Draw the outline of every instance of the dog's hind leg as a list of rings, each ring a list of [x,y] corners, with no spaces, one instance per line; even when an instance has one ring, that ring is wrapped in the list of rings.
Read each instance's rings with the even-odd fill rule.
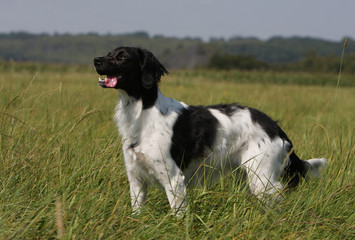
[[[265,145],[267,147],[259,146],[261,144],[256,144],[257,148],[251,142],[248,149],[242,156],[242,167],[246,170],[248,177],[249,187],[250,191],[260,199],[264,201],[269,204],[278,203],[282,198],[280,192],[283,187],[279,179],[281,166],[282,166],[282,159],[284,152],[274,144],[272,147]]]

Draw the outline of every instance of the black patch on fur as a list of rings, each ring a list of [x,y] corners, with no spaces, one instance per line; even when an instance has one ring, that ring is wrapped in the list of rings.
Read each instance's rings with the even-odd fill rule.
[[[172,144],[170,151],[172,157],[177,165],[183,170],[188,167],[192,159],[202,157],[206,149],[208,148],[212,149],[216,134],[217,131],[218,121],[205,106],[190,106],[186,109],[183,109],[176,121],[173,128]]]
[[[290,161],[289,165],[285,168],[282,178],[287,181],[287,186],[288,188],[292,188],[296,187],[299,183],[301,179],[302,176],[304,179],[309,169],[309,167],[307,161],[302,160],[297,156],[293,150],[292,149],[292,153],[290,155]]]
[[[128,146],[128,149],[132,149],[136,147],[138,144],[139,143],[135,142],[131,144]]]
[[[249,111],[253,122],[259,124],[271,139],[274,139],[275,137],[279,137],[285,141],[291,142],[287,136],[282,129],[278,126],[277,121],[272,120],[269,116],[262,112],[256,109],[252,108],[248,108]]]
[[[245,109],[245,107],[234,103],[235,104],[221,104],[208,106],[208,108],[220,110],[219,111],[222,113],[230,117],[239,109]]]
[[[159,89],[155,83],[155,87],[151,87],[153,88],[151,90],[147,90],[143,89],[142,94],[143,109],[147,109],[153,106],[154,106],[155,103],[158,96],[157,90]]]

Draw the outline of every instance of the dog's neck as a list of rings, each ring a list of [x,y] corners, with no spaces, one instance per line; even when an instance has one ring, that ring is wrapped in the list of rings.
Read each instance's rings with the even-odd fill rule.
[[[143,100],[142,98],[138,98],[129,94],[124,90],[118,89],[119,97],[119,101],[117,106],[116,107],[116,111],[120,112],[120,115],[126,115],[131,120],[127,122],[131,122],[135,119],[138,119],[140,116],[144,108]]]
[[[156,83],[148,89],[143,87],[144,86],[133,86],[133,88],[130,88],[124,89],[125,94],[136,99],[137,100],[141,100],[143,104],[143,109],[147,109],[153,106],[154,106],[155,103],[158,97],[158,87]],[[120,95],[124,91],[119,90]]]
[[[142,99],[138,99],[129,95],[126,91],[119,89],[119,101],[116,107],[114,118],[116,124],[122,137],[123,144],[134,144],[139,138],[139,134],[141,127],[141,117],[143,109],[143,103]]]
[[[140,132],[142,128],[143,119],[143,111],[148,111],[153,108],[156,103],[159,96],[164,97],[156,87],[156,93],[150,93],[148,100],[144,97],[138,98],[129,94],[124,90],[118,89],[119,97],[119,101],[116,108],[114,119],[119,129],[120,134],[123,138],[124,141],[126,137],[130,144],[133,142],[138,141]],[[157,96],[154,98],[151,96]]]
[[[148,108],[144,108],[144,99],[138,99],[129,95],[126,91],[122,90],[118,90],[120,98],[118,105],[117,103],[114,119],[119,129],[120,134],[125,142],[126,140],[130,144],[134,144],[139,142],[140,133],[143,127],[144,122],[146,126],[149,118],[152,117],[155,119],[159,116],[164,118],[169,117],[171,113],[178,112],[183,108],[187,106],[186,104],[177,101],[171,98],[166,97],[162,94],[158,88],[156,88],[156,99],[151,107]]]
[[[122,114],[128,114],[133,116],[137,119],[141,113],[142,110],[147,110],[154,107],[158,108],[160,112],[166,112],[162,108],[169,108],[171,102],[166,99],[171,99],[166,97],[165,97],[157,87],[150,91],[149,95],[143,95],[142,97],[138,98],[129,94],[124,90],[118,89],[119,97],[119,103],[116,110],[122,111]]]

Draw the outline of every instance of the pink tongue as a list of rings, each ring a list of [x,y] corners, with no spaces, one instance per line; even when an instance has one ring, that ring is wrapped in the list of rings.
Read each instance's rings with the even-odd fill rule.
[[[106,86],[112,88],[116,86],[117,82],[117,77],[107,77],[106,76],[105,81]]]

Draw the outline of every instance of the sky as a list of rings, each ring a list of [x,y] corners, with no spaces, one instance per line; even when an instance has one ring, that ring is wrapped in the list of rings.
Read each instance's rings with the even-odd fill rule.
[[[74,34],[92,32],[102,34],[115,34],[130,33],[138,31],[147,31],[151,36],[158,35],[173,37],[197,37],[207,40],[211,38],[254,37],[265,39],[275,36],[290,37],[295,36],[320,38],[335,41],[339,41],[346,37],[355,38],[355,0],[189,0],[75,0],[0,0],[0,33],[23,31],[34,33],[69,33]]]

